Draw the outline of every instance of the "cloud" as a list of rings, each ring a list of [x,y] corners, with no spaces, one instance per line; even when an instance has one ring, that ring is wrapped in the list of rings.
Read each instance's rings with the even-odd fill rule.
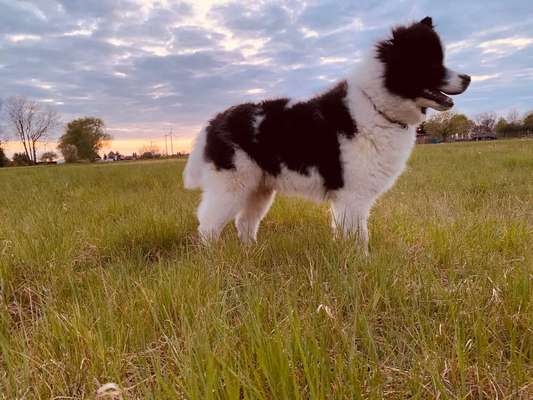
[[[476,75],[472,75],[471,77],[473,82],[479,82],[496,79],[500,77],[502,75],[499,73],[493,73],[495,74]]]
[[[12,35],[7,35],[5,36],[7,40],[13,43],[16,43],[28,41],[39,41],[43,38],[41,36],[32,34],[14,34]]]
[[[350,60],[344,57],[327,57],[323,56],[325,57],[320,57],[320,63],[323,64],[338,64],[336,63],[344,64],[348,63]]]
[[[337,80],[347,76],[364,53],[375,41],[388,35],[392,25],[420,19],[430,10],[439,31],[447,45],[447,58],[451,67],[471,74],[474,78],[472,88],[456,100],[459,110],[473,113],[504,108],[505,102],[528,109],[527,88],[532,79],[531,58],[533,31],[530,11],[523,1],[487,2],[482,1],[441,3],[427,0],[383,1],[311,0],[242,2],[230,0],[93,0],[0,0],[0,52],[0,81],[2,96],[23,95],[54,105],[66,120],[83,115],[95,115],[103,118],[119,143],[131,140],[157,139],[171,127],[185,144],[213,114],[234,103],[288,95],[301,99],[323,90]],[[498,89],[498,96],[490,95],[494,88]]]
[[[517,51],[525,49],[533,44],[533,37],[510,37],[504,38],[496,39],[485,41],[477,45],[482,50],[482,54],[490,54],[498,56],[505,56]]]
[[[460,40],[462,41],[453,42],[446,45],[446,51],[447,55],[449,55],[460,52],[467,49],[474,47],[476,42],[473,40]]]

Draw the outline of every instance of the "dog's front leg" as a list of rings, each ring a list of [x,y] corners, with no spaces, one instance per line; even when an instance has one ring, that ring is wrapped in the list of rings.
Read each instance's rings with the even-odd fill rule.
[[[341,236],[345,239],[354,239],[365,255],[368,255],[368,243],[369,239],[368,224],[369,211],[370,209],[366,203],[364,205],[356,202],[349,202],[338,200],[333,202],[331,206],[332,222],[332,226],[334,233],[337,237]]]

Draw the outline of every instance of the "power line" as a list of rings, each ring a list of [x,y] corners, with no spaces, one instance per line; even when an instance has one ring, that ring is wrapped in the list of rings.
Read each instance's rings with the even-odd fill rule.
[[[170,129],[169,133],[164,135],[165,141],[165,152],[167,156],[169,155],[168,150],[168,138],[170,138],[171,153],[170,154],[171,156],[174,155],[173,142],[173,129]]]

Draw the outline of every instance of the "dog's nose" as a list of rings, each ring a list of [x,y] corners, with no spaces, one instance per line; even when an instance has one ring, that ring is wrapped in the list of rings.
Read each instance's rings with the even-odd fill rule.
[[[463,88],[466,89],[469,85],[471,81],[471,77],[468,75],[464,74],[460,74],[459,76],[462,82]]]

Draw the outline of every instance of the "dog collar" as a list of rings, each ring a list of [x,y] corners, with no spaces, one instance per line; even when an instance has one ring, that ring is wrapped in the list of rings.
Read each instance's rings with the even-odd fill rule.
[[[403,129],[407,129],[408,125],[400,121],[394,119],[390,117],[385,113],[377,108],[377,107],[368,94],[362,89],[360,89],[361,91],[369,101],[372,105],[375,111],[386,120],[390,123],[393,124],[400,126]]]

